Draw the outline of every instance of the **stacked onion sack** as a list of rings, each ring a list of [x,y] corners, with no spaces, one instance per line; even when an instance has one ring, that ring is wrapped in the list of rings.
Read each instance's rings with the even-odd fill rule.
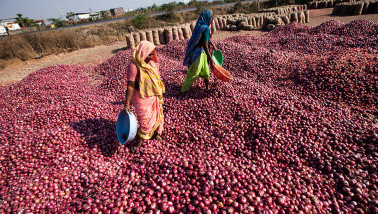
[[[353,15],[372,14],[378,14],[378,1],[374,0],[370,1],[361,1],[349,3],[342,3],[336,4],[332,12],[332,15],[349,16]]]
[[[303,11],[307,10],[307,5],[288,5],[286,6],[276,7],[265,9],[260,10],[259,12],[262,13],[268,13],[270,12],[281,15],[282,14],[286,14],[297,11]]]
[[[134,32],[126,35],[126,47],[129,48],[133,49],[138,42],[144,40],[145,40],[149,41],[153,43],[157,46],[162,45],[164,45],[171,42],[175,40],[182,40],[189,39],[192,33],[191,24],[191,23],[181,25],[162,28],[142,30],[138,32]]]
[[[356,2],[360,0],[321,0],[315,1],[311,0],[307,0],[303,1],[303,0],[301,2],[307,5],[308,5],[309,9],[314,9],[329,8],[334,7],[332,6],[338,4],[336,3],[347,2]]]
[[[228,30],[233,31],[258,29],[262,28],[269,31],[273,29],[287,24],[294,21],[297,21],[301,23],[309,23],[309,13],[307,9],[307,5],[292,5],[286,6],[265,9],[258,12],[260,13],[248,14],[242,14],[220,15],[215,16],[211,26],[213,34],[218,30]],[[126,35],[126,44],[127,48],[134,48],[135,44],[142,40],[147,40],[157,45],[163,45],[175,40],[182,40],[189,39],[196,23],[197,22],[193,21],[182,25],[168,27],[157,29],[149,29],[131,33]]]
[[[313,1],[308,3],[308,9],[315,9],[330,8],[334,7],[335,4],[339,2],[332,0],[323,0],[321,1]]]
[[[261,10],[257,13],[251,14],[235,14],[222,16],[218,17],[218,21],[220,29],[233,31],[244,30],[262,29],[270,31],[277,27],[283,26],[292,22],[308,23],[310,19],[309,12],[307,9],[307,5],[291,5],[289,6],[285,6],[272,8]],[[224,23],[226,24],[221,27],[220,25]]]
[[[157,48],[161,77],[166,89],[164,96],[164,123],[163,141],[151,140],[143,145],[141,153],[131,154],[126,146],[120,145],[115,138],[116,119],[124,101],[126,86],[126,67],[132,56],[132,48],[122,51],[96,67],[61,65],[44,68],[31,74],[20,82],[0,87],[0,94],[0,213],[200,213],[377,213],[377,157],[378,153],[377,118],[377,55],[378,25],[363,19],[346,24],[336,21],[327,22],[315,27],[305,26],[296,22],[275,29],[261,37],[238,36],[214,43],[223,52],[224,60],[223,66],[233,75],[233,80],[226,83],[210,77],[211,91],[206,91],[203,81],[197,81],[184,97],[174,96],[184,81],[186,68],[182,64],[187,41],[175,40]]]

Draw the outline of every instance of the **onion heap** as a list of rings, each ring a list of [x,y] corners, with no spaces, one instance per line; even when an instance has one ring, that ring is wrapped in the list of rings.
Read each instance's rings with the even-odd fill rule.
[[[175,41],[157,49],[161,76],[166,88],[164,99],[165,126],[162,141],[150,140],[144,143],[139,153],[131,154],[128,148],[118,143],[115,133],[117,115],[122,108],[126,86],[126,68],[132,57],[132,50],[121,51],[97,67],[60,65],[36,71],[18,83],[1,87],[0,124],[0,213],[20,212],[25,213],[51,212],[68,213],[82,212],[89,213],[279,213],[378,213],[377,192],[377,74],[378,62],[377,57],[378,25],[365,19],[345,24],[335,21],[326,22],[316,28],[294,23],[276,29],[262,37],[238,36],[214,43],[224,54],[224,66],[235,78],[226,84],[210,76],[211,89],[206,92],[203,81],[198,80],[183,97],[175,97],[185,77],[186,69],[182,64],[187,41]]]

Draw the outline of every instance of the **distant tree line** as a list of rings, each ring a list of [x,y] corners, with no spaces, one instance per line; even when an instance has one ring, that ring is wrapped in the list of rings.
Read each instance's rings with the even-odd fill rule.
[[[207,6],[216,4],[238,2],[245,1],[247,0],[217,0],[213,1],[203,0],[191,0],[186,4],[183,2],[177,2],[175,1],[158,6],[155,4],[146,8],[140,8],[136,10],[132,11],[126,12],[124,16],[130,16],[143,14],[147,14],[155,12],[166,11],[165,15],[172,16],[175,10],[194,7],[199,8]],[[69,25],[80,24],[88,22],[95,21],[90,19],[86,20],[81,20],[73,22],[62,18],[49,18],[48,21],[56,27],[63,27]],[[33,24],[33,20],[26,17],[22,17],[22,14],[17,14],[18,18],[17,19],[17,23],[22,27],[37,26]],[[66,19],[76,13],[73,12],[67,12]],[[110,17],[105,15],[101,15],[101,19],[109,19],[113,17]]]
[[[163,11],[172,11],[189,7],[200,7],[210,5],[225,3],[228,3],[245,1],[247,0],[217,0],[213,1],[203,0],[191,0],[186,4],[183,2],[178,2],[174,1],[169,3],[162,4],[161,6],[156,6],[158,5],[154,4],[152,6],[145,8],[140,8],[134,11],[131,11],[127,13],[129,14],[134,14],[132,15],[143,13],[147,13]]]

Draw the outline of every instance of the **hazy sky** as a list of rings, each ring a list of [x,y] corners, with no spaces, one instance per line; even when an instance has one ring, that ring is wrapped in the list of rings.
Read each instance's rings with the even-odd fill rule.
[[[0,0],[1,5],[0,8],[0,19],[4,19],[17,17],[18,12],[19,13],[23,14],[23,17],[27,17],[31,19],[40,19],[42,18],[46,20],[49,18],[60,18],[61,16],[65,17],[68,12],[80,13],[89,12],[98,12],[102,10],[107,10],[113,8],[122,7],[126,10],[127,9],[136,9],[141,7],[145,7],[152,6],[154,3],[159,6],[165,3],[173,2],[175,0]],[[188,2],[183,0],[182,0],[182,2]]]

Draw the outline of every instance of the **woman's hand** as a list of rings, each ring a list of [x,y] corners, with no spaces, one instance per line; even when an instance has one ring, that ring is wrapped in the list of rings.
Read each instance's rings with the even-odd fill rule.
[[[210,68],[213,69],[215,65],[215,63],[213,59],[211,57],[210,64]]]
[[[134,89],[135,83],[134,81],[128,81],[128,85],[127,88],[125,101],[124,105],[123,110],[125,113],[129,113],[130,111],[130,101],[132,97]]]
[[[208,64],[212,70],[214,68],[214,64],[215,64],[214,60],[210,57],[210,59],[208,56]]]
[[[214,66],[214,62],[211,56],[209,48],[209,43],[210,42],[206,41],[204,43],[204,50],[207,56],[207,60],[208,64],[209,65],[212,70]]]
[[[130,105],[125,104],[123,110],[125,113],[130,113]]]

